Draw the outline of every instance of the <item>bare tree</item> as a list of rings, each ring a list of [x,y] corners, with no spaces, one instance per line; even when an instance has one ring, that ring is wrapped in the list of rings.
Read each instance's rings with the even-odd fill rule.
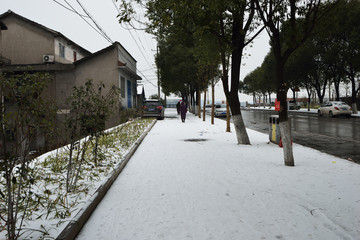
[[[279,121],[280,130],[283,144],[285,165],[290,166],[295,166],[291,140],[291,132],[290,123],[288,118],[287,105],[287,94],[289,85],[284,77],[284,67],[291,54],[310,37],[316,24],[337,1],[305,0],[307,1],[291,0],[282,1],[276,0],[255,0],[257,11],[265,26],[271,41],[272,47],[276,62],[276,84],[277,98],[280,102]],[[324,3],[328,3],[325,7]]]

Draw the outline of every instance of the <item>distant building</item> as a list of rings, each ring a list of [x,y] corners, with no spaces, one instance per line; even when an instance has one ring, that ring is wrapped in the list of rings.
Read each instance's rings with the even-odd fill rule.
[[[54,100],[60,109],[57,119],[60,126],[64,119],[64,115],[68,113],[69,107],[65,101],[70,95],[74,86],[82,86],[88,79],[92,79],[95,85],[102,81],[108,89],[113,85],[119,88],[121,93],[118,106],[111,118],[106,124],[106,128],[114,126],[118,124],[120,111],[125,108],[132,108],[137,106],[137,80],[141,80],[141,77],[137,75],[136,61],[131,55],[119,42],[115,42],[110,46],[95,53],[91,53],[68,38],[61,33],[48,28],[42,25],[17,14],[9,10],[0,16],[0,73],[16,73],[22,67],[30,67],[32,72],[45,72],[51,75],[52,81],[50,85],[44,94],[44,97]]]
[[[173,99],[167,98],[166,101],[166,108],[176,108],[176,104],[181,100],[181,98],[177,98]]]

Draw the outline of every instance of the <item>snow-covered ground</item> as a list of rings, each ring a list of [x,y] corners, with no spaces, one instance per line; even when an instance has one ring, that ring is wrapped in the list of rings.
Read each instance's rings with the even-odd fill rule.
[[[215,119],[215,125],[211,125],[209,117],[205,122],[192,114],[188,114],[186,123],[182,123],[173,109],[167,109],[165,120],[157,122],[126,167],[114,183],[79,235],[77,240],[106,239],[128,240],[163,239],[179,240],[190,239],[198,240],[209,239],[221,240],[258,239],[322,239],[326,240],[339,239],[360,239],[360,165],[294,143],[295,167],[286,167],[283,162],[283,150],[276,145],[269,142],[268,135],[247,129],[252,145],[246,146],[236,144],[235,132],[225,133],[225,121]]]
[[[84,216],[93,203],[104,193],[108,185],[120,170],[138,144],[155,122],[155,119],[135,119],[137,120],[127,122],[107,130],[105,135],[99,139],[99,151],[98,166],[94,168],[93,151],[89,150],[85,156],[86,160],[82,165],[82,172],[77,184],[76,191],[66,192],[66,179],[68,159],[70,145],[45,153],[32,161],[30,165],[32,169],[30,172],[36,181],[31,190],[34,196],[27,207],[27,215],[22,223],[22,227],[19,239],[25,240],[34,239],[69,239],[67,234],[66,236],[61,235],[62,231],[73,234],[75,228],[71,228],[73,222],[79,223],[80,216]],[[8,239],[6,236],[7,232],[4,218],[6,207],[6,199],[2,196],[6,191],[5,179],[0,174],[0,212],[2,215],[0,219],[0,240],[4,240]],[[80,141],[88,140],[88,136]],[[20,219],[16,223],[20,225]],[[22,214],[21,210],[18,215]]]

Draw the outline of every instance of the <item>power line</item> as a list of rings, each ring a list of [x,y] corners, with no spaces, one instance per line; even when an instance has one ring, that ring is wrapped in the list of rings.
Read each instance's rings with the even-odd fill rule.
[[[152,41],[149,41],[148,37],[145,35],[145,31],[141,31],[142,34],[144,39],[145,39],[147,46],[149,49],[155,49],[155,46],[154,46]],[[145,15],[144,8],[140,8],[141,13],[144,17]],[[150,46],[149,44],[150,42]]]
[[[141,70],[144,72],[157,70],[153,67],[151,68]]]
[[[91,20],[90,16],[86,16],[81,14],[66,0],[63,1],[71,8],[69,8],[60,3],[55,0],[52,0],[68,10],[72,12],[77,14],[78,15],[92,28],[99,34],[103,37],[108,41],[111,43],[112,43],[111,39],[109,38],[103,33],[97,29],[84,18],[90,18]]]
[[[53,0],[54,2],[66,9],[83,17],[87,17],[89,16],[82,15],[72,9],[67,7],[61,3],[55,0]]]
[[[111,39],[101,27],[90,14],[81,3],[79,0],[76,0],[77,2],[86,14],[92,21],[99,30],[103,35],[105,38],[105,39],[111,43],[113,43],[113,41]]]
[[[152,83],[141,71],[138,72],[144,77],[146,81],[152,85],[157,88],[158,86]]]
[[[139,45],[132,33],[130,29],[128,29],[129,32],[132,38],[140,51],[140,52],[142,55],[144,59],[150,68],[150,69],[154,69],[153,68],[149,62],[148,61]],[[140,70],[138,70],[140,74],[144,77],[146,81],[155,87],[159,87],[157,86],[151,82],[150,81]],[[111,0],[118,13],[120,14],[120,11],[116,4],[114,0]],[[144,49],[144,47],[139,37],[138,35],[139,40],[140,40],[141,44],[143,47]]]
[[[137,46],[140,51],[140,52],[144,58],[145,62],[146,61],[150,68],[152,68],[151,64],[148,61],[139,45],[137,41],[133,35],[130,29],[128,29],[131,36]],[[116,4],[114,0],[111,0],[116,9],[119,14],[120,14],[120,11]],[[143,49],[144,47],[142,43]],[[141,43],[141,40],[140,41]]]
[[[70,7],[67,7],[64,5],[55,0],[52,0],[56,3],[68,10],[78,15],[92,28],[103,37],[112,44],[113,42],[111,39],[91,15],[85,8],[83,5],[79,0],[76,0],[82,9],[86,14],[86,15],[81,14],[66,0],[63,1]],[[149,62],[148,62],[136,40],[132,34],[130,30],[129,29],[130,34],[135,42],[137,46],[144,58],[147,63],[150,67],[150,69],[154,69],[153,68]],[[143,77],[146,81],[155,87],[158,87],[150,81],[142,72],[138,70],[139,72]],[[90,18],[94,24],[95,24],[96,28],[85,19],[86,18]],[[112,0],[113,3],[119,14],[120,14],[120,11],[116,5],[114,0]],[[139,40],[141,41],[139,37],[138,35]]]

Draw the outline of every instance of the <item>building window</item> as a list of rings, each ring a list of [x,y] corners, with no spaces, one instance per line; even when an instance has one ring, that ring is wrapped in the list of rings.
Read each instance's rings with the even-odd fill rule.
[[[65,46],[60,43],[59,44],[59,53],[60,57],[66,58],[65,57]]]
[[[74,62],[77,61],[77,52],[75,51],[73,51],[73,60]]]
[[[121,83],[120,87],[121,91],[121,97],[124,98],[125,98],[125,93],[126,95],[125,88],[125,78],[123,77],[121,77]]]

